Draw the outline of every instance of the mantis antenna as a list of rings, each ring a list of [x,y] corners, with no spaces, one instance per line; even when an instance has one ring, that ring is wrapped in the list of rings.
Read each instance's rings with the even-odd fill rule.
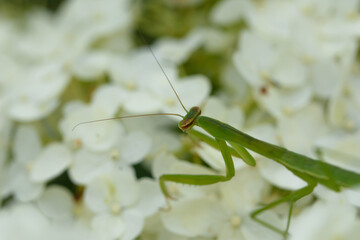
[[[117,117],[108,118],[95,120],[89,121],[81,122],[75,125],[72,130],[73,131],[80,125],[86,124],[99,122],[112,120],[116,120],[126,118],[143,117],[154,116],[165,115],[169,116],[170,115],[177,116],[183,118],[185,118],[182,115],[173,113],[156,113],[154,114],[149,114],[133,115]]]
[[[139,35],[146,44],[147,47],[156,61],[156,62],[161,70],[165,76],[172,89],[176,96],[178,100],[182,107],[185,111],[187,113],[188,111],[183,104],[178,95],[170,80],[162,66],[158,60],[158,59],[150,46],[144,37],[141,32],[138,32]]]

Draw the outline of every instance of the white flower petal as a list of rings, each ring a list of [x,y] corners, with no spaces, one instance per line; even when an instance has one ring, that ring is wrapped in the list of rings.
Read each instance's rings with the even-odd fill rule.
[[[226,1],[221,1],[213,8],[210,16],[212,21],[215,23],[222,25],[229,25],[235,23],[235,22],[240,20],[245,14],[246,16],[247,11],[254,11],[249,7],[251,7],[250,3],[248,1],[228,0]]]
[[[58,220],[67,220],[71,219],[73,212],[74,205],[72,196],[70,192],[66,189],[64,187],[52,185],[46,189],[42,195],[38,200],[38,205],[42,212],[47,216],[53,219]]]
[[[139,187],[137,183],[132,169],[124,167],[120,169],[111,169],[91,181],[88,185],[85,191],[85,201],[91,210],[98,213],[102,212],[109,211],[116,213],[122,210],[122,208],[132,206],[135,204],[139,197]]]
[[[324,60],[314,64],[312,67],[312,79],[311,83],[313,86],[315,92],[319,97],[324,98],[328,98],[334,94],[341,86],[342,81],[340,80],[344,77],[339,66],[333,61],[328,60]]]
[[[96,151],[104,151],[108,150],[115,145],[120,135],[122,134],[123,128],[118,122],[112,121],[108,121],[101,124],[94,124],[91,126],[81,126],[81,130],[77,129],[80,134],[81,131],[81,136],[84,146],[91,150]]]
[[[0,239],[38,240],[45,240],[44,234],[50,226],[50,222],[34,205],[30,204],[16,204],[11,207],[4,209],[0,212]]]
[[[326,133],[327,129],[324,118],[322,110],[319,105],[311,104],[301,111],[298,112],[292,116],[286,117],[279,119],[278,124],[278,132],[285,147],[292,151],[300,153],[311,157],[314,153],[314,143],[317,138]]]
[[[127,95],[128,93],[119,87],[118,86],[108,85],[103,85],[99,87],[98,87],[94,93],[92,97],[92,104],[99,106],[106,109],[106,113],[107,111],[111,117],[112,116],[115,115],[123,101],[127,99]]]
[[[226,215],[223,208],[215,201],[212,201],[206,198],[199,198],[188,201],[184,201],[178,202],[172,205],[171,211],[161,213],[163,223],[167,229],[177,234],[189,237],[193,237],[204,236],[211,237],[215,236],[221,223],[225,221]]]
[[[72,159],[72,155],[69,149],[60,143],[53,143],[44,148],[44,149],[37,158],[33,164],[31,171],[30,177],[32,181],[39,182],[45,181],[55,177],[61,173],[69,166]]]
[[[268,184],[263,180],[261,176],[257,170],[249,167],[246,167],[236,172],[236,176],[230,181],[225,182],[219,184],[220,192],[222,196],[221,203],[228,209],[230,209],[234,212],[239,213],[243,212],[247,214],[252,211],[257,204],[262,201],[263,198],[270,189]],[[236,189],[236,191],[233,190]]]
[[[94,153],[86,150],[80,150],[75,154],[74,158],[74,162],[70,169],[69,173],[72,180],[76,183],[81,184],[85,184],[87,183],[104,172],[106,172],[113,167],[110,156],[107,154]]]
[[[281,188],[292,190],[296,190],[301,188],[302,187],[306,186],[306,183],[283,166],[269,159],[258,159],[258,164],[260,167],[259,169],[262,176],[268,181],[272,184]]]
[[[317,202],[311,207],[303,211],[299,216],[295,217],[292,221],[292,225],[290,229],[290,233],[292,237],[292,240],[309,239],[309,240],[322,238],[325,239],[330,239],[336,236],[345,239],[347,238],[343,238],[352,227],[355,222],[356,213],[355,208],[347,204],[342,202],[332,203],[321,202]],[[308,230],[304,231],[304,228]]]
[[[252,86],[260,86],[263,82],[262,76],[267,76],[271,73],[269,71],[271,67],[278,55],[278,53],[272,43],[262,38],[256,34],[249,31],[245,31],[241,33],[241,38],[239,44],[240,50],[235,53],[233,59],[234,63],[238,70],[244,77],[247,82]]]
[[[203,40],[203,32],[197,29],[196,29],[190,33],[184,38],[179,40],[175,39],[162,38],[158,41],[154,47],[154,52],[156,52],[157,57],[164,60],[169,61],[173,63],[180,64],[187,60],[194,50],[199,47]]]
[[[65,137],[65,141],[72,143],[77,142],[77,148],[83,144],[87,149],[94,151],[106,151],[116,143],[123,130],[122,126],[119,122],[113,121],[106,121],[88,124],[79,125],[80,123],[89,121],[102,119],[112,117],[108,111],[110,109],[97,105],[84,105],[77,102],[70,104],[65,110],[67,114],[64,119],[60,122],[60,128],[62,133]]]
[[[158,111],[163,104],[161,100],[152,94],[148,92],[142,92],[138,91],[140,92],[135,92],[131,94],[129,94],[128,98],[124,104],[124,109],[128,112],[134,113],[138,114],[151,113]]]
[[[273,75],[273,78],[274,76],[276,82],[280,84],[280,86],[285,87],[289,87],[294,88],[302,86],[305,82],[307,75],[306,68],[299,58],[296,56],[291,56],[287,51],[282,58],[279,59],[279,63],[275,68]]]
[[[103,238],[101,239],[119,239],[119,237],[123,234],[125,230],[126,224],[122,218],[118,216],[114,216],[107,214],[102,214],[94,217],[91,223],[92,227],[95,231],[97,233]]]
[[[41,150],[41,144],[40,139],[38,134],[34,128],[29,126],[20,126],[17,130],[15,135],[13,152],[17,162],[18,161],[22,163],[22,164],[26,164],[29,162],[34,161],[36,157],[39,153]]]
[[[141,178],[139,182],[140,188],[140,196],[136,206],[134,207],[145,216],[149,216],[153,214],[161,207],[165,206],[165,199],[160,189],[160,187],[158,183],[153,180],[145,178]]]
[[[297,111],[300,110],[308,105],[312,99],[313,95],[313,92],[310,86],[305,86],[292,91],[288,91],[280,92],[281,96],[281,100],[280,104],[282,109],[285,114],[292,113]]]
[[[72,70],[75,75],[82,80],[87,81],[91,81],[96,80],[104,75],[105,75],[106,70],[111,60],[111,59],[110,55],[105,52],[97,51],[92,51],[94,52],[88,51],[90,52],[85,52],[84,55],[80,56],[72,65]]]
[[[131,240],[136,238],[141,232],[143,228],[144,224],[144,217],[141,213],[137,211],[127,210],[122,215],[123,218],[126,223],[126,227],[124,233],[122,237],[122,240]]]
[[[112,181],[113,179],[114,188],[116,191],[117,197],[123,206],[128,207],[132,206],[138,201],[140,192],[139,186],[137,181],[135,177],[135,174],[132,168],[124,167],[123,167],[118,170],[113,171],[112,174]]]
[[[27,101],[25,102],[18,101],[12,104],[9,108],[9,113],[8,111],[9,116],[15,120],[20,121],[34,121],[44,117],[48,115],[58,106],[58,101],[55,99],[54,99],[42,102],[31,102]]]
[[[24,173],[17,175],[16,183],[14,184],[13,189],[15,196],[19,201],[26,202],[38,198],[43,191],[44,189],[44,184],[42,183],[35,183],[30,180]]]
[[[126,136],[121,142],[119,147],[120,149],[121,158],[125,161],[130,164],[135,164],[139,162],[149,153],[151,146],[151,142],[152,142],[151,138],[147,135],[141,132],[132,132]]]
[[[90,209],[94,212],[100,214],[98,213],[106,212],[109,207],[107,202],[111,201],[112,195],[110,187],[110,185],[114,183],[109,183],[104,179],[98,178],[90,183],[85,190],[84,195],[84,201],[86,205]]]

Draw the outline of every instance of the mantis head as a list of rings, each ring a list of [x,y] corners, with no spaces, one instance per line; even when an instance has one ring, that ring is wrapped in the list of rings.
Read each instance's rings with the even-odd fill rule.
[[[186,132],[192,128],[196,121],[197,117],[201,115],[201,111],[200,107],[195,106],[190,109],[184,117],[179,123],[178,125],[180,129],[184,132]]]

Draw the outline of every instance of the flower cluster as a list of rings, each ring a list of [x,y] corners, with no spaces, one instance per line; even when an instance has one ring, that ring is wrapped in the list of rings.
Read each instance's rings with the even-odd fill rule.
[[[159,187],[158,178],[164,174],[225,174],[225,164],[219,151],[182,133],[176,127],[178,118],[171,116],[152,116],[106,120],[123,116],[157,113],[173,113],[183,115],[184,111],[170,85],[169,80],[186,107],[201,106],[204,115],[218,119],[257,138],[360,174],[360,75],[358,49],[360,30],[359,0],[336,1],[284,0],[263,1],[239,0],[212,1],[192,0],[157,0],[150,8],[146,1],[116,0],[66,0],[53,13],[43,8],[31,8],[18,18],[0,15],[0,158],[0,239],[29,240],[55,239],[148,240],[176,239],[229,240],[282,239],[281,235],[253,221],[249,214],[260,207],[304,186],[304,182],[284,167],[258,154],[251,152],[257,163],[256,167],[249,167],[239,158],[234,157],[235,177],[229,181],[206,186],[197,186],[167,182],[167,190],[176,200],[166,199]],[[360,189],[344,189],[338,193],[318,185],[313,193],[295,203],[288,239],[356,239],[359,234],[360,219],[356,212],[360,205]],[[285,203],[262,214],[261,219],[281,229],[285,229],[289,205]],[[170,26],[182,26],[174,30]]]

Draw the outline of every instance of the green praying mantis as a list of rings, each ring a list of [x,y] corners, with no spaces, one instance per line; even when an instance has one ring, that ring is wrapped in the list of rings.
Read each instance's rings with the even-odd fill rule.
[[[159,181],[160,187],[167,200],[172,198],[166,187],[166,182],[171,182],[194,185],[208,185],[231,180],[235,173],[234,165],[232,156],[239,157],[247,164],[254,167],[256,164],[255,160],[247,150],[250,150],[270,159],[282,165],[298,177],[306,182],[307,186],[291,192],[286,196],[270,203],[254,211],[250,214],[252,219],[264,226],[280,234],[286,239],[288,235],[294,202],[312,193],[317,184],[321,184],[330,189],[338,192],[343,187],[348,188],[360,185],[360,174],[334,166],[321,160],[321,150],[317,151],[320,160],[316,160],[308,157],[288,150],[282,147],[265,142],[248,135],[237,129],[227,124],[215,119],[201,115],[201,109],[196,106],[187,110],[181,101],[170,80],[149,45],[148,46],[150,51],[167,80],[182,107],[186,113],[185,117],[179,114],[170,113],[148,114],[110,118],[79,123],[74,128],[81,124],[90,123],[101,121],[144,116],[165,115],[174,115],[182,118],[178,125],[181,130],[186,133],[201,140],[220,151],[225,163],[226,171],[226,175],[200,175],[178,174],[167,174],[160,176]],[[282,230],[258,218],[258,215],[285,202],[289,202],[289,208],[285,230]],[[198,126],[207,132],[207,135],[192,128]]]

